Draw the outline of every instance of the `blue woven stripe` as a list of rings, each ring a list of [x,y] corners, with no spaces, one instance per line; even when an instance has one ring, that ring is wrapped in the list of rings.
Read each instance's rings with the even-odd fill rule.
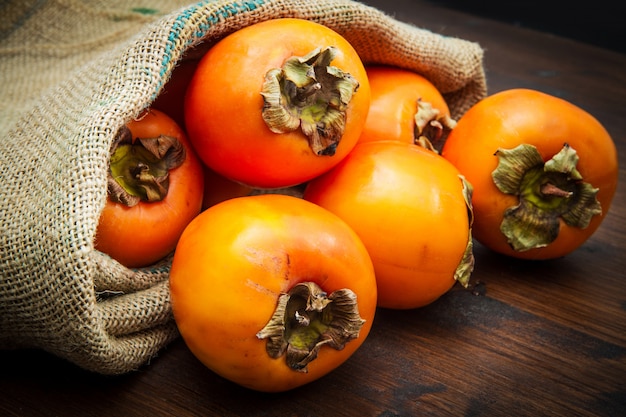
[[[189,45],[206,34],[212,26],[239,13],[252,11],[266,3],[266,0],[249,0],[247,1],[234,1],[217,9],[205,17],[205,21],[198,24],[197,28],[192,38],[185,41],[185,45]],[[203,14],[201,10],[205,6],[213,2],[215,0],[205,0],[187,8],[176,17],[169,34],[165,52],[162,61],[161,69],[159,75],[161,80],[157,88],[157,92],[161,89],[167,70],[167,68],[172,58],[172,54],[186,23],[195,15]],[[155,92],[154,99],[157,93]]]

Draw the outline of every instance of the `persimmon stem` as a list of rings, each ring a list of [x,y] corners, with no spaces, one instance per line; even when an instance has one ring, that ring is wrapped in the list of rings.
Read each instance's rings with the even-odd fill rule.
[[[554,184],[550,182],[541,185],[540,190],[541,194],[545,196],[549,196],[567,198],[571,197],[573,194],[573,192],[564,190],[560,188]]]
[[[312,84],[301,87],[297,89],[296,98],[296,100],[303,102],[304,101],[315,94],[320,90],[321,90],[322,86],[319,82],[317,82]]]

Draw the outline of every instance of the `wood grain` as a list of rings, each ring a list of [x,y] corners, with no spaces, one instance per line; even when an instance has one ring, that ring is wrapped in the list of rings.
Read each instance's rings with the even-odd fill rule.
[[[457,287],[429,307],[408,311],[379,310],[369,339],[351,359],[325,378],[291,392],[268,395],[245,390],[211,373],[194,358],[180,339],[164,350],[149,365],[133,373],[114,378],[90,374],[45,353],[30,351],[0,351],[0,415],[7,416],[306,416],[504,416],[626,416],[626,262],[624,257],[626,228],[626,123],[626,55],[541,33],[440,8],[426,2],[405,0],[365,1],[371,4],[406,22],[444,34],[478,42],[486,49],[485,62],[490,93],[516,87],[534,88],[569,100],[598,117],[616,141],[620,156],[620,183],[611,209],[603,225],[583,247],[565,258],[543,262],[520,261],[503,257],[477,245],[475,270],[470,291]]]

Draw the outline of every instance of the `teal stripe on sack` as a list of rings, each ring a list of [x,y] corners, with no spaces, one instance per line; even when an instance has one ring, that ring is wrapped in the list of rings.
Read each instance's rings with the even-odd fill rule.
[[[197,26],[197,30],[193,33],[193,38],[186,40],[185,46],[189,45],[195,40],[201,38],[216,24],[240,13],[252,11],[266,3],[266,0],[233,1],[218,8],[205,16],[202,8],[207,5],[214,2],[214,0],[205,0],[191,6],[180,13],[176,18],[172,26],[169,34],[165,52],[162,60],[162,64],[159,76],[161,80],[157,88],[157,92],[161,89],[168,66],[172,58],[172,54],[181,34],[184,30],[186,23],[195,16],[205,20]],[[154,99],[157,93],[155,93]]]

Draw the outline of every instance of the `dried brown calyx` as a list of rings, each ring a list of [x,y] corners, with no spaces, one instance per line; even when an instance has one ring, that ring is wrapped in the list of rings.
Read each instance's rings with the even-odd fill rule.
[[[279,358],[286,354],[286,365],[294,371],[307,372],[307,365],[316,358],[319,350],[323,345],[339,350],[343,349],[346,343],[358,337],[359,332],[365,321],[359,315],[356,296],[353,291],[346,289],[337,290],[329,295],[313,282],[306,282],[295,285],[288,293],[281,294],[275,312],[265,327],[256,334],[259,339],[267,339],[266,351],[271,358]]]
[[[474,269],[475,261],[473,253],[473,242],[472,229],[474,216],[473,213],[472,198],[473,188],[471,184],[466,180],[464,176],[458,175],[463,185],[463,195],[467,209],[469,233],[468,234],[468,241],[462,258],[454,273],[454,277],[463,287],[467,288],[469,285],[469,280]]]
[[[286,133],[300,129],[307,138],[311,149],[318,156],[333,156],[345,129],[347,107],[359,86],[358,82],[353,76],[330,64],[336,54],[334,46],[326,48],[318,48],[303,57],[292,57],[286,60],[282,68],[271,69],[266,75],[262,91],[264,102],[262,114],[267,125],[274,133]]]
[[[418,100],[417,105],[417,111],[414,117],[415,124],[414,135],[414,143],[432,151],[438,153],[450,132],[456,125],[456,121],[448,115],[442,113],[437,109],[433,107],[431,103]]]
[[[111,147],[108,177],[108,193],[111,200],[131,207],[143,201],[149,202],[160,201],[166,197],[169,187],[169,171],[179,166],[184,162],[186,154],[184,147],[180,141],[174,137],[162,135],[152,138],[139,138],[134,141],[130,130],[125,126],[120,129]]]

